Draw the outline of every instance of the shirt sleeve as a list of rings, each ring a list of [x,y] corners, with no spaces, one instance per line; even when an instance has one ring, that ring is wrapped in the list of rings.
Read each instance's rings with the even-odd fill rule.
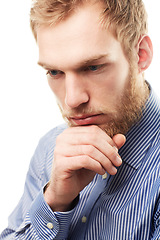
[[[24,191],[23,195],[13,213],[9,216],[8,227],[4,230],[0,236],[0,240],[4,240],[19,239],[17,240],[26,239],[47,239],[45,240],[54,239],[67,239],[68,231],[70,224],[70,222],[74,212],[74,208],[72,211],[62,213],[58,212],[53,212],[47,204],[44,199],[43,193],[43,189],[46,184],[49,180],[46,171],[46,165],[48,168],[48,154],[51,159],[49,163],[51,166],[53,159],[53,152],[55,139],[58,132],[54,133],[54,139],[47,135],[47,136],[40,141],[32,159],[30,164],[25,183]]]
[[[54,239],[63,239],[63,240],[67,239],[70,223],[72,217],[74,212],[74,209],[68,212],[53,212],[47,204],[44,199],[43,195],[43,191],[41,191],[37,197],[33,202],[24,220],[21,224],[18,229],[14,230],[8,228],[4,230],[0,237],[1,240],[15,239],[19,240],[26,239],[34,239],[38,240],[43,239],[49,240]]]
[[[44,199],[43,195],[43,191],[41,191],[31,206],[27,215],[24,222],[16,232],[17,239],[24,239],[22,235],[25,235],[25,240],[27,235],[28,239],[44,239],[48,240],[53,239],[67,239],[70,222],[74,212],[74,208],[72,211],[66,212],[53,212],[47,204]]]

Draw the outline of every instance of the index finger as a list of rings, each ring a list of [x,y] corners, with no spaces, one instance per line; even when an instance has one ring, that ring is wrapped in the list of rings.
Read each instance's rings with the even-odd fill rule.
[[[117,145],[116,144],[114,140],[108,135],[107,134],[107,133],[98,126],[96,125],[90,125],[88,126],[79,126],[71,127],[65,130],[64,133],[65,134],[81,134],[85,133],[92,134],[97,136],[97,140],[101,135],[101,138],[107,142],[118,151]]]

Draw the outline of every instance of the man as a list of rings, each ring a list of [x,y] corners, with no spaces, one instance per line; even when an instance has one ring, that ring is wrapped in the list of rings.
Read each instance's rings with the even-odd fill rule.
[[[151,40],[147,35],[146,13],[143,4],[140,0],[94,1],[77,0],[71,1],[59,0],[36,0],[31,10],[31,26],[39,48],[39,63],[46,71],[49,85],[55,95],[61,111],[68,124],[55,128],[42,138],[31,161],[29,170],[27,175],[24,193],[17,207],[9,219],[9,227],[2,232],[0,239],[107,239],[111,240],[144,239],[160,239],[160,173],[159,169],[160,161],[160,107],[159,102],[156,98],[151,87],[144,79],[144,72],[150,65],[153,53]]]

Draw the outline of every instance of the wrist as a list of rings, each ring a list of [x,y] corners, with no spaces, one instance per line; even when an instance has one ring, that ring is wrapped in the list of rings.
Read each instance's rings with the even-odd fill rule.
[[[57,198],[55,193],[52,191],[51,190],[49,186],[50,186],[50,185],[49,181],[44,188],[43,195],[44,193],[44,198],[46,202],[54,212],[62,212],[71,211],[77,204],[79,200],[79,195],[74,199],[72,200],[74,201],[68,202],[64,202],[64,198],[66,201],[66,198],[65,197],[61,197]]]

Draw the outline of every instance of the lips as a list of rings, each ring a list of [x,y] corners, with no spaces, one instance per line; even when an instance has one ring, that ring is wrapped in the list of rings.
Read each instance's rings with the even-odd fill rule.
[[[100,118],[103,114],[95,114],[93,115],[85,115],[70,117],[69,120],[70,121],[75,125],[87,125],[98,124],[98,122]]]

